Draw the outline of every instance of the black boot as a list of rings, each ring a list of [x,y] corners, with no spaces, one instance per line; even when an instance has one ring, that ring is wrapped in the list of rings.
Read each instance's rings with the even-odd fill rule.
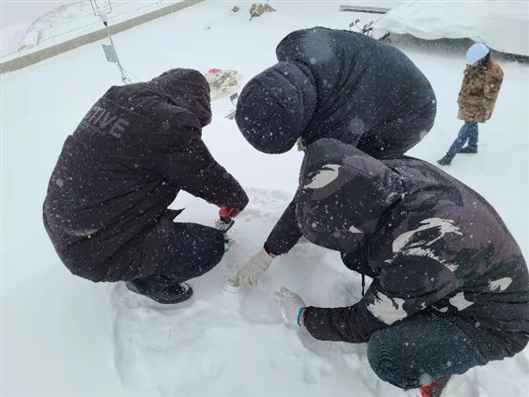
[[[444,157],[437,161],[439,165],[445,166],[450,165],[453,158],[453,156],[446,154]]]
[[[174,304],[183,302],[189,299],[193,293],[193,289],[186,283],[179,283],[167,276],[159,275],[154,275],[145,278],[137,279],[130,281],[126,283],[128,289],[134,292],[148,297],[161,304]]]
[[[476,154],[478,151],[476,146],[467,146],[463,148],[459,151],[459,153],[470,154]]]

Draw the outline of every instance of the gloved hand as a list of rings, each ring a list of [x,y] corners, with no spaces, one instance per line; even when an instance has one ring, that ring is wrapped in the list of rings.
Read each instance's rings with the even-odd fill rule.
[[[233,226],[234,222],[233,218],[237,216],[240,212],[239,210],[231,208],[223,207],[219,209],[219,219],[215,223],[215,228],[225,233]]]
[[[258,253],[253,256],[229,281],[232,286],[239,288],[248,288],[257,286],[257,281],[261,274],[267,270],[273,261],[273,256],[269,255],[263,248]]]
[[[234,220],[230,218],[231,219],[224,219],[220,218],[215,221],[214,227],[222,232],[226,234],[229,229],[234,225]]]
[[[286,325],[292,327],[298,326],[299,327],[303,326],[303,314],[306,306],[305,303],[301,297],[283,286],[280,290],[275,293],[275,297],[278,302],[282,316]]]
[[[219,218],[222,220],[228,220],[228,221],[237,216],[240,212],[238,209],[223,207],[219,209]]]

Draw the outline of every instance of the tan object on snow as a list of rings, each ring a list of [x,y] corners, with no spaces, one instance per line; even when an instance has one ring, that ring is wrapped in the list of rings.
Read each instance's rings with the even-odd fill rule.
[[[276,11],[273,7],[268,4],[259,3],[255,3],[251,5],[250,12],[250,20],[255,17],[259,17],[265,13],[268,12],[274,12]]]
[[[237,92],[240,85],[240,81],[241,77],[238,71],[234,70],[228,70],[216,68],[211,68],[205,75],[210,87],[210,94],[211,100],[217,99],[231,95]]]

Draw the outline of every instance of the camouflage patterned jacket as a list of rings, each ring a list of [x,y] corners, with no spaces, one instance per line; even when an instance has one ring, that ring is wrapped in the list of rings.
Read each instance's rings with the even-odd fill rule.
[[[339,251],[348,267],[370,276],[374,279],[363,298],[353,306],[341,308],[308,308],[305,313],[305,327],[317,339],[365,343],[376,330],[397,324],[422,311],[430,311],[439,316],[447,316],[470,336],[481,333],[497,336],[502,349],[514,354],[522,349],[529,339],[529,276],[527,266],[519,247],[498,214],[484,198],[461,182],[422,160],[407,158],[379,161],[353,147],[331,139],[322,139],[309,146],[304,160],[294,209],[300,233],[315,244]]]
[[[470,65],[465,69],[463,83],[459,94],[458,101],[459,107],[458,118],[468,122],[484,122],[490,119],[494,110],[496,101],[503,79],[503,72],[500,66],[491,59],[486,65],[478,65],[476,66]]]

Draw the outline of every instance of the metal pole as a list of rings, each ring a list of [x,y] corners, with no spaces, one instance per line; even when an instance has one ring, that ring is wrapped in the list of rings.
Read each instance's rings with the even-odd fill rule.
[[[116,63],[120,71],[121,77],[123,83],[127,84],[132,82],[128,76],[127,76],[125,71],[121,64],[116,48],[114,44],[109,26],[107,20],[101,16],[104,25],[107,33],[107,36],[110,42],[112,47],[114,48],[116,55]]]
[[[119,59],[115,45],[112,38],[112,33],[108,21],[108,13],[112,12],[112,7],[110,1],[111,0],[107,0],[108,4],[108,10],[104,10],[100,9],[99,5],[96,0],[90,0],[93,10],[95,15],[100,17],[101,20],[105,27],[105,30],[111,46],[113,54],[109,58],[107,54],[107,60],[114,63],[117,65],[121,75],[121,79],[124,84],[132,83],[132,80],[128,76]],[[106,53],[108,52],[104,47]]]

